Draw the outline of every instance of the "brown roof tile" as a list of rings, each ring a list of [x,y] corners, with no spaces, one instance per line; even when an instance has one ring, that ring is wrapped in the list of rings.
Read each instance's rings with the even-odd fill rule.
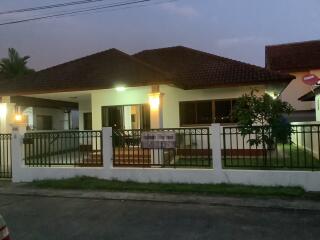
[[[294,77],[290,75],[277,73],[264,68],[215,55],[192,49],[180,46],[174,47],[150,50],[146,50],[138,53],[133,56],[174,76],[174,81],[181,86],[187,89],[220,86],[226,86],[250,84],[278,83],[281,82],[290,82]]]
[[[143,51],[131,56],[116,49],[112,49],[68,62],[39,71],[22,79],[8,81],[0,81],[0,95],[21,95],[50,92],[75,91],[112,88],[117,84],[123,84],[127,86],[138,86],[158,84],[172,84],[185,89],[205,88],[212,87],[245,85],[286,82],[291,81],[294,77],[290,75],[277,73],[263,68],[184,47],[172,47]]]
[[[266,68],[276,71],[290,72],[305,71],[315,69],[320,69],[320,40],[314,41],[301,42],[285,44],[278,45],[266,46]]]
[[[42,70],[18,80],[4,81],[0,83],[0,95],[9,94],[27,94],[43,92],[51,92],[74,91],[110,88],[115,87],[116,84],[123,84],[129,86],[138,86],[159,83],[168,83],[170,76],[153,67],[146,64],[135,58],[116,49],[112,49],[81,58]]]

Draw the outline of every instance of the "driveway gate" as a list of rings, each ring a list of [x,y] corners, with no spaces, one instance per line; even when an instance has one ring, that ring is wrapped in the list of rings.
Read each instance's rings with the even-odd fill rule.
[[[11,149],[11,134],[0,134],[0,179],[6,178],[10,178],[12,177],[12,173]]]

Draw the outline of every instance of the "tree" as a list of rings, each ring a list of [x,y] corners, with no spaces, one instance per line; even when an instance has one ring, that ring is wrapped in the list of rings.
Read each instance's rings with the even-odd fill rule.
[[[274,99],[266,93],[260,97],[255,95],[253,91],[249,94],[244,94],[237,102],[234,113],[239,125],[240,125],[239,130],[242,136],[254,134],[255,138],[247,140],[250,145],[261,145],[264,150],[272,148],[276,142],[285,144],[289,141],[291,134],[291,124],[282,116],[285,114],[290,114],[293,110],[292,106],[286,102],[284,102],[279,99]]]
[[[8,58],[5,58],[1,59],[0,64],[0,73],[4,75],[4,77],[10,79],[20,77],[29,73],[33,72],[34,70],[28,68],[27,65],[27,60],[31,57],[27,56],[21,57],[17,51],[13,48],[9,48],[8,51]]]

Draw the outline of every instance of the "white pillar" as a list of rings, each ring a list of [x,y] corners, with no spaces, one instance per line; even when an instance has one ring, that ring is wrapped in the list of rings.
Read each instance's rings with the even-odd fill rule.
[[[212,124],[210,127],[211,141],[212,151],[212,155],[213,167],[216,172],[221,172],[222,170],[222,163],[221,144],[221,128],[220,124]]]
[[[162,128],[163,126],[163,115],[162,111],[163,105],[163,94],[158,92],[154,93],[150,93],[149,95],[150,113],[150,120],[151,128],[153,129]]]
[[[25,126],[23,125],[16,125],[12,126],[12,136],[11,147],[12,151],[11,155],[12,161],[12,181],[15,182],[19,182],[20,180],[21,168],[25,166],[23,158],[23,141],[25,130]]]
[[[111,169],[113,166],[112,162],[113,154],[112,135],[112,128],[110,127],[104,127],[102,131],[103,136],[103,147],[102,151],[103,157],[103,167],[106,169]]]

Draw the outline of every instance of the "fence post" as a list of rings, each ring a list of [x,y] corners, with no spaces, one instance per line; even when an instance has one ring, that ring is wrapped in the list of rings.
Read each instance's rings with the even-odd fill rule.
[[[222,170],[222,166],[221,147],[221,133],[220,129],[221,127],[219,123],[215,124],[212,124],[210,127],[211,141],[212,151],[212,155],[213,167],[215,171],[219,172]]]
[[[104,127],[102,131],[103,145],[103,165],[107,170],[112,168],[113,164],[112,163],[113,152],[112,137],[112,128],[110,127]]]
[[[21,126],[12,126],[12,132],[11,149],[12,169],[12,181],[15,182],[19,182],[20,180],[21,166],[22,168],[24,164],[23,157],[23,140],[24,134],[23,127]]]

